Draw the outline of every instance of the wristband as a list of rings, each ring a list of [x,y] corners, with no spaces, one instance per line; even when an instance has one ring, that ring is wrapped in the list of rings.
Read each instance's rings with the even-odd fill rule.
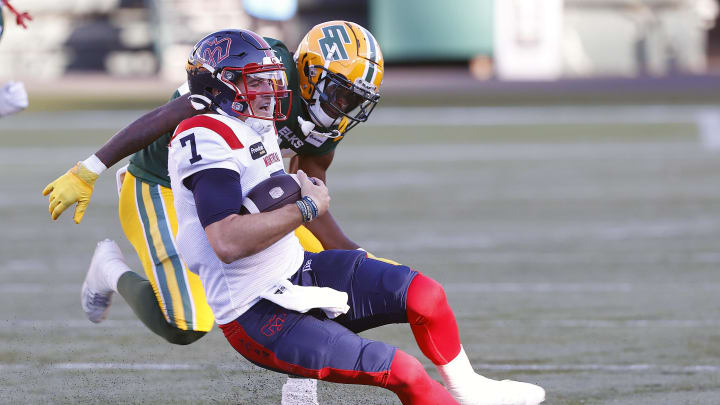
[[[296,202],[296,206],[297,205],[302,215],[304,223],[310,222],[318,216],[319,212],[317,207],[314,201],[309,196],[305,196]]]
[[[304,224],[305,223],[309,222],[312,218],[310,216],[310,211],[306,204],[304,200],[297,200],[296,204],[300,211],[303,219]]]
[[[107,169],[106,165],[94,154],[82,161],[83,166],[95,174],[99,175]]]
[[[312,211],[312,219],[316,218],[318,216],[319,212],[317,206],[310,196],[304,196],[302,199],[309,207]]]

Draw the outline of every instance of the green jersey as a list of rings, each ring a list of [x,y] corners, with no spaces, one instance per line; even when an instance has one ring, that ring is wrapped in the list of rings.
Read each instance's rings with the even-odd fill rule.
[[[288,111],[288,103],[291,102],[287,120],[277,121],[276,126],[280,148],[284,151],[288,150],[302,156],[323,155],[335,149],[342,137],[331,138],[315,135],[305,135],[301,130],[297,117],[301,117],[308,122],[311,118],[302,100],[299,86],[299,78],[297,68],[292,55],[283,43],[271,38],[264,38],[284,65],[288,82],[288,87],[292,93],[291,101],[286,98],[282,100],[282,111]],[[166,133],[151,144],[136,153],[131,157],[128,171],[134,176],[144,181],[158,184],[170,188],[170,183],[167,166],[168,152],[168,147],[172,133]],[[172,100],[190,91],[186,83],[174,92]]]

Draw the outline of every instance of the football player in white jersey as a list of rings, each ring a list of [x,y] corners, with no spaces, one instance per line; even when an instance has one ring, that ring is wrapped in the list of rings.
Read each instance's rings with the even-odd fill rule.
[[[129,166],[118,171],[119,217],[124,233],[137,252],[145,272],[145,278],[128,268],[117,244],[110,240],[100,241],[93,255],[81,294],[82,306],[91,322],[100,322],[107,316],[113,294],[119,293],[149,330],[173,344],[192,344],[212,329],[214,319],[198,276],[190,272],[180,259],[174,241],[178,228],[167,164],[168,146],[173,131],[182,120],[207,111],[192,108],[187,81],[173,95],[173,101],[150,112],[119,132],[94,154],[48,185],[42,193],[49,195],[49,211],[54,220],[68,207],[77,203],[73,219],[80,223],[93,191],[93,183],[106,168],[133,152]],[[370,32],[356,23],[345,21],[329,21],[310,28],[293,55],[282,42],[272,38],[264,38],[283,63],[292,97],[283,99],[283,108],[289,108],[288,119],[275,122],[282,155],[294,155],[289,165],[291,173],[300,169],[324,181],[338,145],[351,128],[367,119],[380,97],[379,88],[383,75],[383,57],[378,43]],[[306,250],[316,252],[326,249],[355,249],[360,247],[345,235],[330,213],[307,225],[298,227],[295,232]],[[289,378],[283,389],[283,405],[317,405],[315,380]],[[333,50],[342,46],[341,58],[333,60]],[[331,115],[338,118],[332,125],[326,121]]]
[[[247,30],[223,30],[209,35],[195,46],[187,66],[191,97],[215,112],[186,119],[177,128],[170,143],[168,164],[178,221],[177,247],[189,269],[200,276],[214,317],[230,343],[245,358],[262,367],[283,373],[341,383],[372,385],[389,389],[405,404],[477,404],[534,405],[544,401],[545,391],[537,385],[506,380],[494,381],[475,373],[461,344],[456,320],[440,284],[409,267],[372,259],[360,250],[328,250],[318,253],[305,252],[292,230],[326,213],[330,199],[325,184],[298,171],[303,199],[272,211],[246,215],[239,214],[242,200],[254,186],[274,175],[284,173],[274,132],[256,121],[282,119],[280,98],[288,96],[281,64],[277,63],[266,40]],[[390,323],[408,323],[422,352],[438,368],[447,388],[430,378],[418,359],[386,343],[362,338],[356,333]]]

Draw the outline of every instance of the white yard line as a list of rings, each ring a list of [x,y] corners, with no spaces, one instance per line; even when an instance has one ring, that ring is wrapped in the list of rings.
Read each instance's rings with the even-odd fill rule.
[[[489,327],[498,328],[582,328],[600,329],[615,328],[632,328],[636,329],[651,328],[679,329],[696,328],[715,328],[720,326],[720,319],[666,319],[604,320],[582,319],[524,319],[516,320],[494,319],[479,319],[473,315],[473,319]],[[107,320],[98,325],[84,319],[60,320],[18,320],[0,321],[0,327],[13,329],[24,328],[36,330],[65,328],[80,329],[120,329],[125,330],[135,328],[139,330],[144,330],[143,324],[138,320]],[[468,317],[461,314],[457,317],[461,319]]]
[[[442,284],[446,291],[454,293],[510,293],[514,292],[523,293],[602,293],[606,292],[627,293],[639,291],[666,290],[678,290],[689,289],[700,292],[720,291],[720,283],[687,283],[683,284],[671,283],[640,283],[572,282],[568,283],[560,282],[487,282],[483,283],[477,282],[451,282]],[[61,284],[57,285],[18,283],[7,283],[0,285],[0,294],[4,295],[36,293],[46,294],[50,292],[61,294],[80,292],[80,284]],[[0,325],[9,322],[25,322],[21,320],[0,319]],[[70,321],[56,321],[62,325]],[[56,322],[38,320],[29,322]]]
[[[474,368],[478,370],[511,371],[531,371],[564,372],[570,371],[577,372],[591,372],[595,371],[606,372],[646,372],[677,373],[720,373],[720,366],[716,365],[685,365],[687,366],[673,365],[641,364],[542,364],[538,365],[532,364],[473,364]]]
[[[656,124],[693,123],[717,111],[713,106],[701,105],[686,105],[682,106],[662,105],[641,105],[621,106],[602,105],[592,106],[455,107],[401,107],[381,106],[374,111],[371,118],[364,126],[397,126],[420,125],[455,126],[522,126],[543,124],[549,125],[602,124]],[[67,130],[119,130],[146,112],[142,110],[91,110],[87,111],[28,112],[4,118],[0,123],[0,130],[56,130],[60,128]]]
[[[720,365],[674,365],[650,364],[501,364],[480,363],[474,364],[474,368],[478,370],[507,371],[576,372],[648,372],[671,373],[706,373],[713,374],[720,373]],[[102,362],[67,362],[42,365],[27,363],[0,364],[0,371],[6,370],[11,371],[34,369],[32,370],[79,371],[118,370],[125,371],[207,371],[217,370],[228,371],[247,371],[252,370],[251,366],[242,364],[232,365],[215,365],[172,363],[124,363]]]
[[[599,106],[548,106],[500,107],[381,107],[374,111],[371,119],[364,125],[377,126],[435,125],[444,126],[497,126],[518,125],[523,126],[534,125],[619,124],[656,124],[693,123],[700,116],[716,109],[702,105],[673,106],[667,105],[649,105],[615,106]]]

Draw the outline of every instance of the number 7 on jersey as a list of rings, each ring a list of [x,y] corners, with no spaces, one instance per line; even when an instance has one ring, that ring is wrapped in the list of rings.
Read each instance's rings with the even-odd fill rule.
[[[180,139],[181,147],[185,147],[189,140],[191,151],[191,157],[189,160],[190,163],[193,164],[201,160],[202,156],[197,153],[197,150],[195,138],[195,134],[192,133]]]

